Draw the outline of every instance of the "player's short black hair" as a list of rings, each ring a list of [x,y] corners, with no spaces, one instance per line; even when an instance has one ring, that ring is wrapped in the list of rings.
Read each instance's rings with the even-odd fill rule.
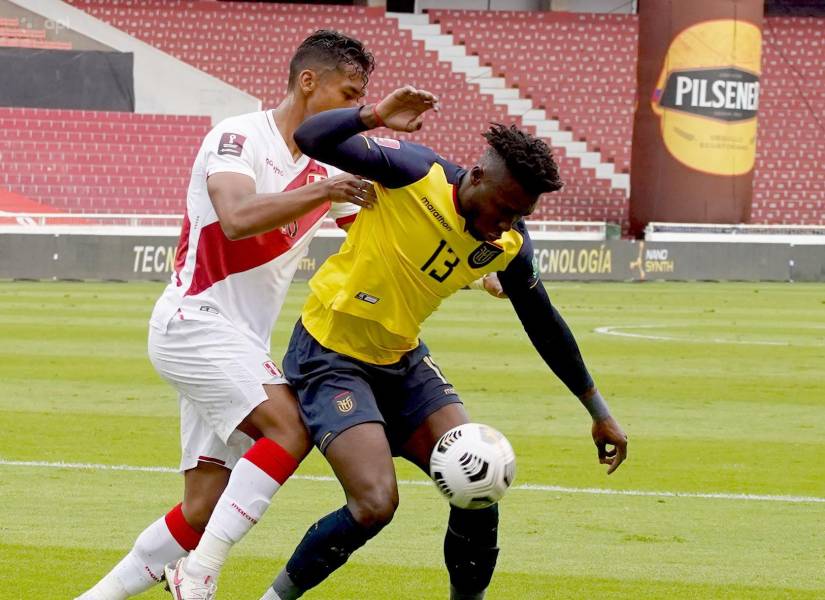
[[[499,123],[492,123],[490,129],[482,134],[493,151],[503,159],[511,175],[519,182],[526,192],[537,196],[542,193],[557,191],[563,187],[563,183],[560,178],[558,168],[551,151],[547,144],[540,139],[522,131],[514,125],[506,126]]]
[[[328,66],[332,68],[353,69],[355,74],[360,75],[364,82],[364,88],[374,68],[374,57],[364,46],[362,42],[337,31],[322,29],[316,31],[305,39],[297,49],[290,62],[289,69],[288,88],[291,89],[296,84],[297,78],[303,69],[321,66]]]

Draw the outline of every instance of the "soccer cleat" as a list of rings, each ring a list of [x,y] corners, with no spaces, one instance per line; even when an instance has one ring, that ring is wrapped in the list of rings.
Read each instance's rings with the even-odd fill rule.
[[[207,576],[204,578],[195,578],[185,572],[184,567],[185,558],[180,558],[175,564],[171,563],[165,567],[166,588],[171,594],[174,600],[213,600],[216,596],[217,585],[213,577]]]

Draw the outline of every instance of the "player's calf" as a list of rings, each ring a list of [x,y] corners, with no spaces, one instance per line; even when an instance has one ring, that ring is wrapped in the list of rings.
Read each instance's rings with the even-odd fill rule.
[[[498,504],[482,509],[470,510],[451,507],[447,532],[445,536],[444,549],[445,562],[450,576],[451,588],[451,600],[482,600],[493,575],[499,550],[497,546],[498,515]]]

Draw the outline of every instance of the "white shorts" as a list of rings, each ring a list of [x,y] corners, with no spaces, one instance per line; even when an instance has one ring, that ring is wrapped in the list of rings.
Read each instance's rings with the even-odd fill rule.
[[[267,397],[263,384],[286,384],[287,382],[268,354],[266,348],[241,334],[223,317],[205,320],[183,319],[181,314],[176,314],[163,334],[150,325],[148,340],[149,357],[159,374],[179,392],[180,411],[181,459],[180,470],[184,471],[195,467],[199,461],[216,463],[231,469],[254,441],[235,428]]]

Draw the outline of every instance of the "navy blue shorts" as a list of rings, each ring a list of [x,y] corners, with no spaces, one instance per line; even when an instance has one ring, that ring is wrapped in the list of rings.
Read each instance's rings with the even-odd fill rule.
[[[299,319],[295,327],[283,363],[284,374],[298,395],[302,417],[316,446],[323,452],[337,435],[349,428],[367,422],[383,423],[393,454],[397,455],[402,445],[427,417],[445,405],[461,402],[454,389],[429,356],[429,351],[423,343],[405,355],[399,362],[389,365],[372,365],[325,348],[308,333]]]

